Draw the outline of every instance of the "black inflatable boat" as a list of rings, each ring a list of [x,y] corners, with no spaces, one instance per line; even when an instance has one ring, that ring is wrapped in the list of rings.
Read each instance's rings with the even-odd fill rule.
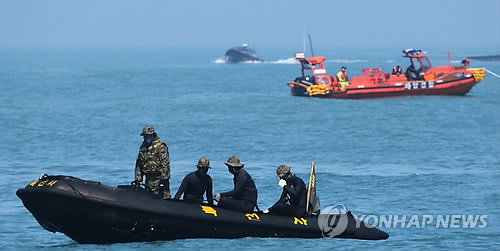
[[[152,194],[143,189],[139,189],[131,185],[112,187],[104,185],[99,182],[89,181],[67,176],[50,176],[44,175],[38,180],[32,182],[24,188],[17,190],[17,196],[21,198],[24,205],[32,214],[42,227],[51,232],[60,232],[80,243],[107,243],[164,240],[191,238],[289,237],[304,238],[322,238],[322,232],[318,226],[318,216],[309,216],[301,218],[270,215],[257,212],[243,213],[204,204],[200,205],[174,200],[161,200],[153,198]],[[388,234],[375,228],[368,228],[347,212],[348,223],[346,230],[335,238],[348,238],[370,240],[380,240],[388,238]]]

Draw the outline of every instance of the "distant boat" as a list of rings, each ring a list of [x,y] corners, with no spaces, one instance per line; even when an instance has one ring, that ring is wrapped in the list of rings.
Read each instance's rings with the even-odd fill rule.
[[[500,61],[500,55],[488,55],[484,56],[471,56],[467,57],[467,58],[475,60],[484,61]]]
[[[329,76],[324,65],[325,58],[321,56],[305,58],[305,53],[296,53],[295,58],[301,63],[303,75],[288,83],[292,96],[302,96],[324,98],[352,99],[371,98],[412,95],[465,95],[473,86],[481,81],[485,75],[485,70],[482,68],[468,68],[468,62],[464,60],[464,65],[458,66],[441,66],[433,67],[428,57],[419,50],[411,49],[405,49],[403,57],[410,59],[410,65],[407,69],[406,73],[383,73],[380,67],[367,68],[363,69],[360,76],[353,77],[344,82],[349,84],[341,87],[338,77],[334,76]]]
[[[242,44],[244,45],[232,48],[231,48],[226,52],[224,57],[223,58],[225,62],[232,63],[238,63],[252,61],[263,61],[257,57],[255,50],[249,48],[248,44]]]

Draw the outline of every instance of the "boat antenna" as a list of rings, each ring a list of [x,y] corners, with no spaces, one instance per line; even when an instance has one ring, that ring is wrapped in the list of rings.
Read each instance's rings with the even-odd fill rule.
[[[305,29],[304,27],[303,40],[303,51],[305,55],[306,49],[306,37],[305,39],[306,33]]]
[[[448,54],[448,66],[451,67],[451,54],[454,52],[445,52],[445,54]]]
[[[314,57],[313,49],[312,44],[312,42],[310,34],[309,35],[309,39],[311,51],[311,56]]]

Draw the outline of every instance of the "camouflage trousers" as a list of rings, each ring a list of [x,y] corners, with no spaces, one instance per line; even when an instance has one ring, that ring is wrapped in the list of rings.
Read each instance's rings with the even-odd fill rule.
[[[171,197],[169,186],[169,184],[161,189],[164,191],[160,191],[160,180],[159,176],[150,176],[146,175],[146,177],[145,184],[147,189],[152,192],[155,197],[162,199],[170,199]]]

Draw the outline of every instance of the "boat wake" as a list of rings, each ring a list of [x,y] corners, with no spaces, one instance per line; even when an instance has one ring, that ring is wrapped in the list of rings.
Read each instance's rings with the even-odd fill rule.
[[[274,60],[272,61],[245,61],[239,63],[246,64],[299,64],[299,61],[292,57],[291,58]],[[368,62],[368,60],[364,60],[354,59],[355,60],[349,59],[330,59],[332,60],[327,60],[324,62],[335,63],[345,64],[356,63],[363,63]],[[215,60],[214,59],[213,63],[220,64],[224,64],[227,62],[222,58],[220,58]]]
[[[287,59],[280,59],[272,61],[243,61],[239,63],[243,64],[296,64],[300,63],[293,58],[289,58]],[[222,58],[220,58],[215,60],[212,62],[218,64],[223,64],[228,63]]]
[[[290,58],[284,59],[280,59],[273,61],[268,61],[265,63],[274,64],[299,64],[299,62],[292,57]]]
[[[360,60],[356,59],[358,60],[344,59],[332,59],[330,60],[325,60],[325,62],[338,63],[346,64],[351,63],[365,63],[369,61],[367,60]]]
[[[212,62],[218,64],[223,64],[227,62],[222,58],[219,58],[215,60]]]
[[[264,61],[252,60],[248,61],[243,61],[237,63],[239,64],[256,64],[265,63]],[[219,58],[215,60],[214,59],[213,63],[218,64],[224,64],[228,63],[229,64],[227,61],[222,58]]]
[[[366,60],[361,60],[343,59],[330,59],[332,60],[327,60],[324,62],[331,63],[339,63],[343,64],[358,63],[369,62]],[[290,58],[286,59],[281,59],[274,61],[268,61],[264,63],[279,64],[299,64],[299,61],[294,58]]]
[[[243,61],[239,63],[246,64],[259,64],[264,62],[262,61],[255,60],[252,60],[248,61]]]

